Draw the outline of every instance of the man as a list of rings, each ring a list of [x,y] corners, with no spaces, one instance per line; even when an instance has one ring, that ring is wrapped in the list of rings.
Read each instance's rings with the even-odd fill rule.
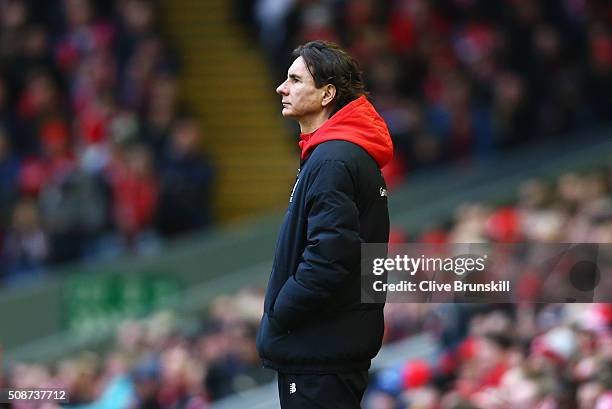
[[[393,146],[385,123],[367,99],[362,77],[355,61],[335,44],[315,40],[297,48],[287,78],[275,91],[282,96],[283,116],[297,120],[301,130],[301,166],[289,200],[289,207],[279,235],[257,342],[258,350],[265,366],[277,370],[281,408],[358,408],[366,386],[371,360],[380,350],[384,326],[382,304],[362,303],[360,284],[361,243],[388,243],[389,223],[385,182],[380,169],[393,158]]]

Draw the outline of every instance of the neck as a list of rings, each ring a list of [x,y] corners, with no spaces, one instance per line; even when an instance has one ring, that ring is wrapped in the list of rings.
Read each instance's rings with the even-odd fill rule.
[[[328,108],[324,110],[311,116],[300,118],[298,122],[300,126],[300,130],[302,134],[307,134],[311,133],[315,131],[319,128],[328,120],[331,112]]]

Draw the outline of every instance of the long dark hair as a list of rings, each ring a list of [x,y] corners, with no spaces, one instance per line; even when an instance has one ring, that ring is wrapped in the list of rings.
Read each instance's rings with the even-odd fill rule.
[[[335,86],[336,90],[336,95],[333,102],[335,107],[332,111],[332,115],[349,103],[363,95],[368,96],[362,77],[362,73],[357,63],[347,52],[340,48],[337,44],[325,41],[312,41],[297,47],[293,52],[294,60],[300,57],[304,59],[307,67],[314,80],[315,86],[319,88],[327,84],[331,84]]]

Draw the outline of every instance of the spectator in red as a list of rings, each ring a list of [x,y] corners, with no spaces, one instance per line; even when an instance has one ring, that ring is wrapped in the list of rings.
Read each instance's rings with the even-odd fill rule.
[[[118,156],[118,160],[111,164],[109,171],[112,193],[113,219],[123,239],[128,247],[134,250],[142,234],[148,232],[152,225],[158,202],[158,185],[155,177],[150,149],[143,145],[127,146]]]
[[[69,147],[69,131],[66,124],[62,120],[55,119],[42,124],[40,128],[40,143],[42,147],[42,155],[29,157],[23,163],[20,174],[20,187],[23,193],[37,198],[39,194],[49,184],[59,183],[71,173],[76,167],[76,161],[74,156]]]

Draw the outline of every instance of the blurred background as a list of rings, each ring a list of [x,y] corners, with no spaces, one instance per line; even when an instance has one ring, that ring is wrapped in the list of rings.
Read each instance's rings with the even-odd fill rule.
[[[338,42],[360,62],[373,103],[387,122],[395,144],[395,160],[383,170],[390,189],[391,242],[456,242],[611,243],[612,235],[612,4],[605,0],[52,0],[0,0],[0,387],[52,387],[68,389],[71,408],[188,408],[272,408],[278,406],[273,372],[262,368],[254,346],[276,236],[299,163],[296,125],[282,119],[275,87],[284,79],[293,47],[316,38]],[[367,409],[612,408],[612,306],[605,304],[520,304],[387,304],[384,347],[372,366],[371,382],[362,406]],[[0,404],[0,408],[56,408],[50,404]]]

